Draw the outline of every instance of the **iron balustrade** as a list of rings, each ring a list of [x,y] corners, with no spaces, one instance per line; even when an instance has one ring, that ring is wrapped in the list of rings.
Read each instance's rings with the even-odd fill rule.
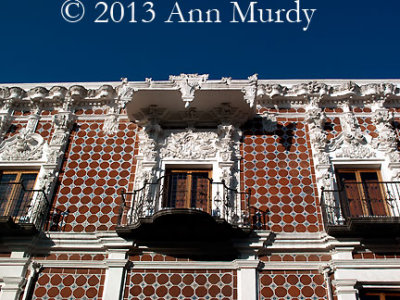
[[[265,211],[253,206],[250,206],[250,218],[251,228],[257,230],[265,230],[270,229],[267,227],[268,221],[268,217],[269,211]]]
[[[8,182],[6,183],[0,183],[0,217],[7,220],[10,219],[16,224],[31,224],[35,226],[37,230],[42,230],[48,216],[49,202],[43,190],[26,189],[23,182]]]
[[[49,219],[47,223],[46,230],[51,231],[62,231],[64,230],[65,220],[66,218],[69,214],[69,210],[64,211],[57,208],[53,208],[50,212],[49,215]]]
[[[251,190],[249,189],[245,192],[241,192],[227,186],[224,180],[220,182],[214,182],[211,178],[206,178],[209,184],[207,190],[203,190],[203,197],[205,193],[207,197],[197,201],[189,200],[189,206],[185,207],[179,205],[175,196],[175,201],[171,201],[171,194],[169,190],[168,183],[171,179],[171,175],[166,175],[159,178],[154,182],[145,182],[143,187],[132,192],[122,191],[121,196],[122,201],[119,215],[118,226],[124,226],[138,224],[140,219],[153,216],[156,213],[163,210],[181,208],[195,209],[204,211],[208,213],[216,219],[223,219],[232,225],[251,228],[253,224],[256,229],[260,229],[265,227],[265,212],[257,212],[250,205]],[[180,195],[183,199],[186,195]]]
[[[376,181],[350,182],[343,181],[341,189],[333,190],[327,190],[322,188],[321,204],[326,224],[329,226],[335,226],[346,225],[349,219],[387,219],[400,217],[400,182],[382,182]]]

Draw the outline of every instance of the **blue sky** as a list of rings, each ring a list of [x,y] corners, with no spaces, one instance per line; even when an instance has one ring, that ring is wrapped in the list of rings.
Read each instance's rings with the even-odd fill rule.
[[[170,74],[191,73],[208,73],[211,78],[230,77],[241,79],[258,72],[260,78],[289,79],[334,78],[400,78],[399,32],[400,26],[400,1],[338,0],[300,0],[301,9],[317,9],[307,31],[301,30],[305,23],[297,24],[230,23],[233,12],[231,0],[181,0],[177,1],[163,0],[152,0],[156,17],[152,23],[129,23],[130,13],[128,6],[132,1],[119,0],[125,6],[125,18],[119,24],[93,22],[101,13],[100,6],[96,11],[95,6],[98,1],[90,0],[81,0],[86,7],[84,19],[77,23],[68,23],[61,17],[61,7],[66,0],[38,0],[34,1],[0,0],[0,25],[2,29],[0,83],[21,82],[94,81],[118,81],[123,76],[132,81],[151,77],[155,80],[166,80]],[[176,1],[186,16],[189,9],[200,8],[205,10],[215,8],[220,10],[222,22],[209,24],[165,23]],[[290,9],[295,7],[294,0],[259,0],[256,8],[269,9]],[[142,6],[145,1],[135,1],[136,18],[147,17]],[[238,4],[245,10],[251,1],[237,0]],[[114,0],[104,0],[110,7]]]

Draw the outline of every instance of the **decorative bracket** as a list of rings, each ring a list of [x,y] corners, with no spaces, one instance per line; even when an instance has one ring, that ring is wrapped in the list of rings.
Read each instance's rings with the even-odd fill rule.
[[[208,80],[209,75],[207,74],[202,75],[194,74],[182,74],[178,76],[170,76],[169,78],[175,85],[180,91],[182,95],[182,99],[185,103],[185,108],[189,108],[190,104],[194,99],[194,95],[195,91],[201,88],[202,84]]]

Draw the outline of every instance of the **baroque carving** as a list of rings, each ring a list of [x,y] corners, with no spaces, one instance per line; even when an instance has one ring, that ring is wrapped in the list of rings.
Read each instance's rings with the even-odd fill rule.
[[[6,133],[10,127],[11,126],[12,118],[8,113],[4,114],[0,114],[0,138],[3,138]]]
[[[16,100],[19,100],[25,97],[27,93],[22,89],[18,87],[14,87],[10,88],[10,94],[9,98]]]
[[[357,94],[360,90],[360,87],[355,83],[351,81],[350,81],[342,84],[333,88],[334,92],[335,92],[341,95],[349,95],[349,96]]]
[[[118,128],[118,114],[114,114],[116,113],[112,114],[109,114],[106,118],[103,125],[103,132],[107,135],[111,135],[115,134]]]
[[[397,137],[394,129],[392,125],[394,118],[393,114],[386,110],[379,110],[374,113],[372,119],[376,126],[377,131],[380,135],[374,139],[372,145],[379,150],[386,152],[390,152],[397,151]]]
[[[358,124],[357,119],[352,112],[346,112],[341,118],[341,123],[343,130],[336,138],[332,139],[329,145],[329,152],[335,151],[336,157],[339,158],[371,158],[376,157],[375,151],[369,146],[367,138],[363,134]]]
[[[243,92],[245,101],[251,106],[249,107],[253,107],[255,103],[257,94],[257,86],[255,85],[250,85],[243,88],[242,91]]]
[[[88,92],[83,86],[77,85],[73,85],[75,86],[71,86],[69,90],[69,96],[72,98],[70,99],[76,100],[74,101],[80,100],[86,97]]]
[[[135,190],[137,190],[143,188],[146,182],[152,182],[152,169],[143,170],[141,169],[144,167],[140,164],[137,168],[143,171],[137,172],[137,173],[135,177]]]
[[[277,84],[264,84],[266,85],[261,85],[259,86],[257,96],[261,96],[262,97],[266,96],[270,98],[272,98],[280,96],[282,97],[286,95],[288,91],[288,88],[284,86]]]
[[[311,142],[315,148],[319,151],[324,151],[328,143],[327,136],[326,132],[324,131],[324,127],[326,120],[326,116],[324,112],[319,108],[311,108],[308,112],[306,117],[306,121],[309,125],[310,137]],[[326,158],[320,155],[320,159],[326,162]]]
[[[58,86],[54,86],[54,87],[50,89],[49,94],[49,98],[55,101],[60,102],[64,100],[66,95],[68,91],[65,87]]]
[[[190,102],[193,101],[195,91],[201,88],[202,83],[204,83],[208,78],[208,74],[201,75],[195,74],[182,74],[178,76],[170,76],[169,78],[175,85],[180,91],[182,96],[182,99],[185,103],[185,108],[188,108],[190,106]]]
[[[70,130],[75,120],[75,118],[71,113],[67,112],[68,113],[62,112],[60,112],[60,114],[54,116],[53,119],[54,129],[57,130]]]
[[[28,93],[28,95],[32,101],[38,101],[43,100],[46,96],[47,98],[48,93],[49,93],[47,89],[43,87],[38,87],[31,89]]]
[[[41,176],[39,177],[38,182],[38,186],[40,190],[43,190],[46,195],[49,195],[52,185],[54,182],[54,181],[58,174],[58,172],[55,172],[54,168],[50,169],[45,169]]]
[[[217,149],[216,144],[217,134],[213,132],[195,132],[190,129],[184,132],[171,133],[169,137],[166,139],[165,146],[161,148],[160,152],[161,158],[188,159],[202,159],[211,158],[215,157],[217,153]]]
[[[274,98],[283,105],[290,105],[305,104],[298,99],[301,98],[305,99],[318,96],[325,101],[331,101],[331,104],[338,105],[342,101],[355,101],[360,104],[367,103],[371,104],[371,99],[387,104],[399,104],[399,97],[400,89],[394,83],[370,83],[362,85],[358,85],[354,82],[345,82],[341,84],[333,84],[329,85],[321,82],[307,82],[291,85],[292,84],[283,85],[272,83],[263,84],[255,74],[249,77],[245,84],[239,85],[230,78],[222,78],[221,83],[225,86],[227,85],[242,89],[244,96],[244,100],[248,102],[252,107],[257,104],[262,105],[262,99],[266,100]],[[145,83],[136,83],[128,84],[127,79],[122,79],[122,84],[116,88],[109,85],[104,85],[96,89],[92,89],[88,90],[82,86],[78,85],[71,86],[68,90],[64,87],[58,86],[54,86],[48,90],[44,87],[38,86],[29,90],[25,90],[19,87],[6,87],[0,88],[0,98],[2,101],[7,100],[13,100],[18,104],[26,104],[25,100],[30,100],[36,103],[36,105],[46,102],[64,102],[65,99],[70,98],[74,101],[88,100],[92,104],[104,103],[104,101],[115,100],[119,108],[123,108],[133,97],[133,93],[140,88],[149,89],[154,88],[154,82],[150,79],[146,79]],[[179,76],[170,76],[170,79],[177,89],[181,90],[182,98],[188,108],[189,104],[193,100],[195,91],[201,88],[208,81],[208,75],[188,74],[182,74]],[[270,106],[272,103],[266,103]]]
[[[358,159],[365,158],[371,158],[376,157],[376,153],[369,148],[368,146],[364,145],[358,145],[354,143],[347,146],[342,146],[340,150],[336,153],[336,157],[341,158],[354,158]]]
[[[218,136],[219,137],[216,143],[220,150],[220,154],[223,161],[227,161],[232,159],[232,155],[235,154],[235,149],[234,136],[233,136],[236,131],[235,127],[232,125],[219,125],[217,130]]]
[[[128,79],[126,78],[121,78],[122,82],[122,84],[117,88],[117,92],[119,100],[119,104],[120,108],[125,108],[128,102],[132,100],[135,90],[135,89],[129,86],[128,83]]]
[[[39,134],[26,132],[22,131],[21,133],[14,136],[4,141],[0,145],[0,160],[11,161],[24,161],[41,160],[45,143],[43,138]]]
[[[10,96],[10,92],[9,88],[5,87],[7,88],[0,88],[0,99],[4,99],[9,97]]]
[[[158,143],[161,135],[162,135],[162,130],[160,125],[156,124],[149,124],[141,131],[139,133],[139,148],[140,152],[143,156],[144,160],[149,161],[153,161],[156,159],[158,147]]]
[[[100,88],[95,91],[95,93],[94,98],[103,99],[110,99],[114,98],[114,89],[112,86],[108,85],[102,85]]]

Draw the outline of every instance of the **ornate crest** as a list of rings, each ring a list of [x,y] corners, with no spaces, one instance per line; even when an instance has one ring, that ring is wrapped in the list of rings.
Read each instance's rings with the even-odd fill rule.
[[[22,132],[22,133],[14,136],[6,140],[0,144],[0,159],[7,161],[26,161],[39,160],[42,158],[45,145],[45,141],[39,134],[33,133],[29,133]]]
[[[186,159],[201,159],[212,158],[216,156],[217,152],[217,148],[216,144],[217,134],[214,132],[195,132],[189,129],[189,130],[184,132],[172,133],[166,140],[165,146],[160,151],[161,157],[165,158]]]

